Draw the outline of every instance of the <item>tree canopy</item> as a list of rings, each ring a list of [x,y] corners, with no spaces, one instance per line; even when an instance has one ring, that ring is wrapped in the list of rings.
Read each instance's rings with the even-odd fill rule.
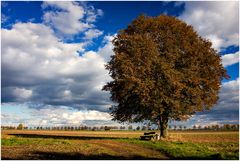
[[[209,110],[217,101],[222,78],[229,78],[221,62],[221,59],[216,50],[212,48],[212,43],[208,40],[203,38],[197,34],[193,27],[174,17],[162,15],[155,17],[150,17],[142,15],[137,18],[125,29],[119,32],[113,41],[115,55],[113,55],[106,66],[113,81],[107,83],[102,89],[111,92],[111,100],[117,103],[112,109],[111,113],[115,120],[122,122],[126,121],[135,122],[146,120],[159,120],[163,130],[167,128],[168,119],[179,120],[187,119],[198,111]]]

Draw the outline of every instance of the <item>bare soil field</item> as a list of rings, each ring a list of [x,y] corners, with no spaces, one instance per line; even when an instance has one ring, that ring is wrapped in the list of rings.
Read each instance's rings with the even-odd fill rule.
[[[238,159],[239,151],[239,132],[170,132],[167,139],[159,141],[143,141],[139,140],[139,136],[143,134],[143,131],[47,131],[43,130],[39,131],[33,130],[2,130],[1,159],[21,159],[25,160],[30,159],[62,159],[66,160],[73,159],[143,159],[152,159]]]

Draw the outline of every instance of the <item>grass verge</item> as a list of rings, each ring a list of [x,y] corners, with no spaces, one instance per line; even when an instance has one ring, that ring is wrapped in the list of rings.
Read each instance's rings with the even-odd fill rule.
[[[208,143],[210,144],[202,143],[182,142],[157,141],[156,142],[150,141],[143,141],[136,139],[119,139],[119,142],[120,141],[137,144],[146,147],[163,152],[164,153],[170,158],[175,159],[219,159],[238,160],[239,158],[239,152],[238,143]]]
[[[4,146],[9,146],[26,145],[32,144],[43,145],[69,145],[72,143],[68,140],[58,139],[49,139],[33,138],[35,139],[29,138],[13,137],[9,138],[2,138],[1,141],[1,145]]]

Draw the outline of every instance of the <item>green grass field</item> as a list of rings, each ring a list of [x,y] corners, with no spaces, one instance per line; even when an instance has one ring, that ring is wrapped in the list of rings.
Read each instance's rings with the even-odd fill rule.
[[[167,139],[159,141],[145,141],[139,140],[139,136],[144,132],[140,131],[91,131],[41,131],[19,130],[2,130],[1,149],[2,149],[1,154],[2,159],[62,159],[66,160],[71,159],[146,159],[144,160],[151,159],[232,159],[239,160],[239,132],[203,132],[205,131],[197,132],[170,132]]]

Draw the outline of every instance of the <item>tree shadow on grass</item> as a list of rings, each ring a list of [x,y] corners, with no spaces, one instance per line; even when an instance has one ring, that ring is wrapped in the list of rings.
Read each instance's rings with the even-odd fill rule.
[[[36,152],[32,152],[30,156],[23,156],[15,158],[10,158],[4,157],[0,159],[5,160],[159,160],[159,158],[148,157],[138,156],[140,155],[122,156],[116,156],[107,154],[103,154],[93,155],[94,154],[87,155],[80,153],[66,153],[56,152],[52,152],[34,151]]]
[[[116,156],[108,154],[97,154],[99,155],[94,154],[84,155],[86,154],[79,153],[73,152],[75,153],[54,152],[47,152],[39,151],[35,151],[30,153],[32,154],[29,156],[20,156],[15,158],[11,158],[3,157],[0,159],[5,160],[159,160],[162,158],[146,157],[137,155],[125,156]],[[216,160],[223,159],[218,155],[210,155],[212,156],[200,157],[191,157],[171,158],[171,157],[168,159],[183,160]],[[162,159],[166,160],[166,158],[164,158]]]
[[[45,135],[33,134],[7,134],[9,135],[18,136],[16,137],[32,138],[46,138],[59,139],[63,139],[78,140],[94,140],[98,139],[99,140],[114,139],[123,139],[123,138],[111,137],[104,137],[88,136],[72,136],[56,135],[47,135],[43,134]],[[126,138],[124,138],[124,139],[128,139]]]
[[[117,156],[106,154],[101,154],[95,155],[97,154],[91,154],[87,155],[80,153],[74,153],[54,152],[47,152],[39,151],[35,151],[30,153],[32,154],[28,156],[21,156],[13,158],[9,157],[3,157],[0,159],[5,160],[161,160],[161,158],[147,157],[137,155],[125,156]],[[204,157],[193,157],[195,156],[189,157],[185,157],[175,158],[169,157],[169,159],[180,160],[217,160],[224,159],[217,154],[213,154],[215,155],[212,155]],[[162,158],[165,160],[166,160],[166,158]]]
[[[183,160],[223,160],[222,156],[219,154],[214,154],[212,155],[204,156],[202,157],[196,156],[182,157],[178,158],[174,158],[172,159]]]
[[[164,154],[172,160],[223,160],[226,158],[222,158],[224,157],[219,153],[212,154],[208,154],[200,156],[193,156],[195,155],[189,156],[180,156],[176,157],[171,155],[168,153],[161,150],[156,150]]]

